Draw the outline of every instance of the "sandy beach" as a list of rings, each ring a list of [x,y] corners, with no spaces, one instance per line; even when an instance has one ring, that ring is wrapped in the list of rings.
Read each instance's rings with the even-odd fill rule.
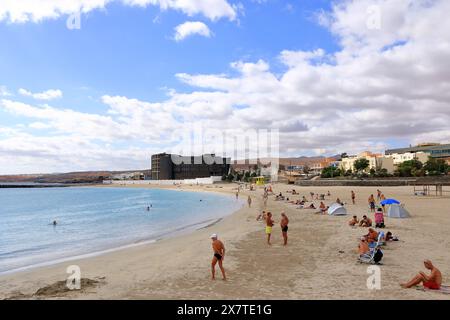
[[[380,188],[386,197],[400,200],[413,216],[409,219],[386,219],[387,230],[392,231],[401,241],[390,243],[384,248],[383,264],[381,268],[381,290],[369,290],[366,284],[368,276],[367,266],[357,263],[357,238],[368,232],[363,228],[350,228],[347,223],[351,215],[368,214],[367,199],[370,194],[376,194],[376,187],[302,187],[280,184],[274,184],[274,193],[282,192],[293,201],[304,195],[309,199],[309,192],[322,193],[331,192],[331,197],[327,197],[325,203],[329,205],[338,197],[346,203],[349,215],[342,217],[314,214],[317,210],[299,209],[285,201],[275,201],[273,196],[269,197],[267,209],[274,214],[275,222],[272,247],[265,243],[264,222],[256,221],[257,214],[263,210],[262,189],[241,191],[240,197],[245,200],[249,194],[253,198],[252,208],[245,207],[215,224],[188,234],[89,258],[77,260],[8,275],[0,276],[0,299],[14,298],[33,299],[449,299],[448,295],[411,289],[401,289],[399,283],[407,281],[420,270],[425,271],[422,260],[429,259],[442,271],[444,284],[450,284],[450,239],[449,198],[413,196],[413,187],[390,187]],[[224,263],[229,281],[210,281],[211,243],[209,237],[211,233],[217,233],[226,246],[227,252]],[[66,268],[70,265],[79,265],[84,279],[81,291],[66,291],[60,281],[67,279]],[[164,187],[182,190],[235,193],[237,184],[219,184],[211,186]],[[288,247],[283,246],[279,223],[282,210],[290,217]],[[351,205],[350,190],[356,191],[357,205]],[[292,196],[285,192],[295,188],[300,195]]]

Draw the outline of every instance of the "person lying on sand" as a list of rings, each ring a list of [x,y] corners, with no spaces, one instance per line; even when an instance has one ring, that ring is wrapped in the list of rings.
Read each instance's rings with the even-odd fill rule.
[[[420,272],[408,282],[400,285],[404,288],[410,288],[419,284],[422,283],[425,288],[433,290],[439,290],[441,286],[442,282],[442,275],[440,271],[434,266],[430,260],[425,260],[424,263],[425,268],[431,271],[431,273],[428,277],[424,272]]]
[[[366,240],[366,237],[361,237],[360,240],[360,244],[359,242],[358,248],[359,256],[361,257],[369,253],[370,251],[369,246]]]
[[[272,228],[274,224],[274,221],[273,221],[271,212],[269,212],[267,213],[266,222],[266,226],[265,231],[267,235],[267,241],[268,245],[271,245],[270,241],[271,239]]]
[[[211,235],[212,243],[212,247],[214,254],[211,265],[212,279],[213,280],[215,280],[215,267],[218,262],[219,266],[219,267],[222,273],[223,279],[224,280],[226,280],[225,269],[224,271],[223,262],[225,254],[225,249],[224,245],[218,238],[217,234],[213,234]]]
[[[355,216],[357,215],[353,216],[353,218],[348,222],[349,226],[356,226],[359,222],[357,216]]]
[[[393,236],[392,232],[388,231],[385,236],[384,242],[385,241],[399,241],[398,237],[397,236]]]
[[[359,226],[364,227],[371,227],[372,225],[372,220],[365,215],[364,215],[362,220],[359,222]]]
[[[288,237],[287,236],[289,220],[285,213],[286,212],[282,212],[281,214],[281,218],[280,225],[282,231],[282,235],[284,240],[284,246],[288,245],[287,244]]]

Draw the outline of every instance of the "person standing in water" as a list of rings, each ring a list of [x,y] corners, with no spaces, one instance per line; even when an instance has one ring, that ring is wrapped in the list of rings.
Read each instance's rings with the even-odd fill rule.
[[[281,220],[280,224],[282,232],[282,234],[284,241],[284,246],[286,246],[287,245],[288,237],[287,235],[288,229],[289,220],[284,211],[283,213],[282,211],[281,216]]]
[[[225,269],[224,271],[223,262],[225,254],[225,248],[223,242],[219,240],[217,234],[212,234],[211,236],[212,244],[212,248],[214,253],[211,265],[212,279],[213,280],[215,280],[215,267],[218,262],[219,266],[219,267],[222,273],[223,279],[224,280],[226,280]]]
[[[248,200],[247,200],[249,208],[251,207],[252,201],[251,196],[248,196]]]

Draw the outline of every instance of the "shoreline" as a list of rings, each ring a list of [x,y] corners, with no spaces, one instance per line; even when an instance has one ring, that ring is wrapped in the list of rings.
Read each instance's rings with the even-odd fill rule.
[[[49,290],[52,294],[34,295],[40,288],[56,288],[57,283],[67,278],[66,265],[62,264],[0,277],[0,298],[37,299],[188,299],[269,299],[445,299],[449,297],[438,293],[399,289],[399,284],[423,269],[422,260],[429,257],[440,268],[444,276],[444,283],[450,282],[450,257],[446,250],[450,242],[446,233],[450,225],[447,215],[448,199],[416,197],[412,195],[412,188],[404,187],[382,188],[387,195],[405,202],[412,215],[412,219],[387,219],[388,229],[401,238],[399,242],[390,244],[385,249],[384,264],[381,268],[383,282],[382,290],[367,290],[367,266],[356,263],[356,239],[367,231],[362,228],[350,228],[346,222],[352,214],[367,214],[366,198],[376,190],[372,187],[356,187],[357,205],[348,205],[349,217],[335,217],[314,214],[314,210],[301,210],[283,201],[274,201],[273,196],[269,198],[268,209],[273,212],[276,221],[273,237],[273,245],[269,248],[265,242],[264,223],[255,221],[256,214],[262,210],[262,189],[240,191],[240,199],[244,200],[251,194],[253,201],[251,209],[246,205],[214,224],[181,236],[109,253],[99,256],[70,262],[80,266],[83,280],[104,279],[97,285],[80,291],[60,292]],[[218,233],[220,239],[224,241],[227,251],[224,263],[228,278],[227,282],[210,280],[211,245],[209,237],[210,233]],[[197,186],[184,186],[182,190],[214,191],[231,195],[235,193],[237,184],[223,184],[215,187]],[[327,188],[274,184],[274,193],[295,189],[302,195],[308,196],[309,191],[326,193]],[[285,211],[289,217],[289,244],[284,248],[281,243],[281,232],[278,225],[280,211]],[[349,187],[330,187],[333,196],[325,201],[329,205],[337,196],[349,203]],[[294,200],[300,197],[290,195]]]
[[[32,264],[0,272],[0,278],[3,276],[20,274],[22,272],[29,272],[38,271],[42,268],[46,268],[65,263],[78,260],[82,260],[97,257],[106,254],[123,250],[130,248],[148,245],[168,239],[185,236],[198,230],[204,229],[213,226],[221,221],[225,217],[233,214],[240,209],[226,213],[223,217],[209,219],[180,227],[164,233],[137,240],[130,243],[117,245],[110,248],[102,249],[75,255],[69,256]],[[158,189],[174,191],[189,191],[169,188],[161,186],[155,186],[150,189]],[[104,186],[102,185],[84,186],[73,186],[79,188],[99,188]],[[149,189],[146,185],[134,185],[133,188]],[[128,186],[115,185],[107,187],[120,188],[127,188]],[[209,192],[202,190],[188,190],[192,192]],[[224,193],[216,192],[218,194],[226,196]],[[240,207],[244,206],[243,201]],[[231,202],[234,199],[230,199]]]

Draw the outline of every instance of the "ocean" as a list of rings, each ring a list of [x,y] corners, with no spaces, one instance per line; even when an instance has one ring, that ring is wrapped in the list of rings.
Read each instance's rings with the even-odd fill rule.
[[[87,256],[94,255],[124,247],[147,243],[193,230],[206,226],[239,209],[244,204],[231,196],[213,193],[206,193],[172,190],[129,188],[53,187],[47,188],[0,189],[0,274],[13,272]],[[54,219],[58,224],[53,226]]]

